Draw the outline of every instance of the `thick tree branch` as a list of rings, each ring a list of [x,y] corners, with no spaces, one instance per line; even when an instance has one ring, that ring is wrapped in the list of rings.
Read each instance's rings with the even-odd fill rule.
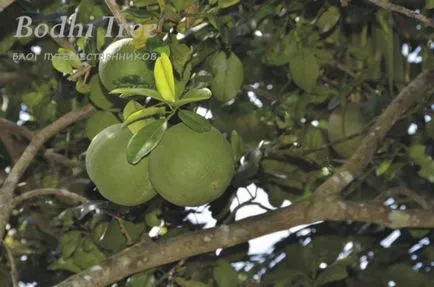
[[[212,251],[218,248],[225,248],[245,242],[256,237],[304,224],[308,224],[324,220],[339,221],[348,220],[366,222],[378,224],[393,228],[411,227],[426,228],[434,228],[434,213],[428,209],[403,211],[391,210],[377,200],[366,202],[355,202],[339,201],[337,196],[371,160],[377,147],[388,131],[408,108],[424,97],[425,92],[434,79],[434,71],[429,71],[421,74],[401,92],[379,117],[356,152],[343,167],[341,172],[334,175],[318,188],[311,200],[307,200],[279,210],[242,220],[230,225],[224,225],[214,228],[186,234],[171,238],[164,239],[151,246],[146,242],[141,242],[90,268],[61,282],[58,286],[106,286],[132,274],[157,266]]]
[[[107,286],[132,274],[154,267],[159,266],[193,256],[213,251],[219,248],[227,248],[247,241],[256,237],[304,224],[309,224],[324,220],[340,221],[349,220],[375,223],[393,228],[410,227],[417,227],[430,228],[434,227],[434,214],[429,210],[415,210],[403,211],[391,210],[378,201],[373,201],[356,203],[343,201],[333,202],[323,202],[319,205],[312,206],[309,202],[305,201],[297,204],[261,215],[242,220],[230,225],[222,225],[214,228],[181,235],[171,238],[163,239],[153,244],[141,242],[98,264],[82,272],[71,277],[56,286],[60,287],[81,286]],[[309,208],[319,208],[318,212],[310,212]],[[308,216],[315,213],[316,217]]]
[[[387,0],[367,0],[370,2],[380,7],[390,11],[402,14],[408,17],[416,20],[422,23],[426,26],[429,27],[434,27],[434,19],[429,18],[423,15],[418,12],[399,5],[391,3],[391,1]]]
[[[92,105],[89,104],[79,109],[66,114],[39,132],[34,135],[31,141],[9,174],[0,190],[0,238],[3,238],[6,224],[8,220],[13,207],[12,203],[13,199],[13,194],[20,179],[45,142],[62,130],[72,124],[88,117],[93,114],[95,110]]]
[[[53,195],[60,198],[64,198],[67,199],[73,203],[82,204],[87,203],[88,199],[78,194],[69,191],[65,189],[47,188],[42,188],[44,189],[39,189],[30,191],[24,193],[19,196],[17,196],[13,199],[12,204],[13,206],[17,206],[28,200],[32,199],[36,197],[44,196],[49,195]]]
[[[0,72],[0,85],[3,85],[11,83],[17,83],[21,82],[28,81],[28,78],[15,72]]]
[[[336,173],[315,190],[315,196],[320,197],[326,200],[333,200],[333,196],[339,194],[348,184],[352,182],[358,173],[369,164],[375,152],[387,133],[400,118],[402,114],[406,112],[411,106],[420,101],[422,101],[426,94],[426,91],[434,84],[434,71],[430,70],[422,73],[417,77],[406,87],[399,94],[377,119],[367,133],[358,149],[345,164],[340,171]]]

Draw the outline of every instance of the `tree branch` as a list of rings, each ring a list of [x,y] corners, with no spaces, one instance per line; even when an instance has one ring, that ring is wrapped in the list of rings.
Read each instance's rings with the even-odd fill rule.
[[[429,18],[423,15],[418,12],[396,4],[391,3],[391,1],[387,0],[367,0],[370,2],[380,7],[390,11],[402,14],[408,17],[416,20],[424,24],[425,26],[430,27],[434,27],[434,19]]]
[[[315,196],[320,197],[326,200],[333,200],[333,196],[339,194],[347,185],[353,181],[355,177],[362,169],[368,165],[375,153],[375,152],[387,133],[406,111],[413,105],[424,98],[427,90],[433,85],[434,79],[434,70],[430,70],[422,73],[417,77],[406,87],[399,94],[377,119],[367,133],[358,149],[343,166],[340,172],[337,172],[321,185],[315,192]]]
[[[377,201],[359,202],[359,203],[343,201],[333,202],[322,201],[321,205],[316,205],[312,208],[319,208],[318,212],[308,212],[312,206],[307,200],[282,209],[242,220],[230,225],[223,225],[213,228],[185,234],[170,238],[162,239],[151,246],[146,242],[141,242],[100,263],[86,270],[67,279],[56,286],[60,287],[81,286],[107,286],[121,279],[138,272],[193,256],[213,251],[219,248],[227,248],[247,241],[256,237],[304,224],[309,224],[324,220],[340,221],[349,220],[375,223],[393,228],[410,227],[418,227],[429,228],[434,227],[434,214],[428,210],[414,210],[402,211],[392,210]],[[316,217],[311,217],[307,214],[316,214]]]
[[[30,199],[37,197],[49,195],[53,195],[57,197],[64,198],[68,199],[74,203],[81,204],[87,203],[88,199],[76,193],[71,192],[65,189],[45,188],[41,189],[38,189],[27,192],[24,193],[19,196],[15,197],[12,202],[12,206],[17,206]]]
[[[19,125],[13,122],[0,118],[0,138],[5,144],[8,150],[7,143],[7,138],[5,143],[5,139],[3,135],[7,135],[11,134],[17,137],[23,137],[30,141],[32,140],[33,136],[33,132],[25,127]],[[48,150],[44,151],[43,157],[49,162],[57,163],[66,167],[76,167],[80,164],[60,154],[55,152],[51,149],[46,149]],[[16,161],[12,160],[13,166]],[[9,143],[9,145],[14,145],[13,143]],[[18,155],[17,159],[20,157]]]
[[[25,77],[22,76],[24,75],[14,72],[0,72],[0,85],[4,85],[12,82],[13,83],[23,82],[27,80],[29,80]]]
[[[19,276],[14,256],[11,250],[7,244],[3,244],[4,249],[5,249],[10,267],[10,273],[12,284],[13,287],[19,287]]]
[[[81,108],[66,114],[39,132],[34,135],[30,143],[24,151],[20,158],[7,177],[0,191],[0,238],[3,238],[6,224],[8,220],[13,207],[12,203],[13,199],[13,194],[20,179],[45,142],[62,130],[72,124],[88,117],[93,114],[95,110],[92,105],[89,104]]]
[[[0,12],[1,12],[13,3],[16,1],[14,0],[0,0]]]

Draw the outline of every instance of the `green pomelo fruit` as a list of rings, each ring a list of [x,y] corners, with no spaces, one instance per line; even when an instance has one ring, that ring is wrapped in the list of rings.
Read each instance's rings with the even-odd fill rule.
[[[100,79],[104,87],[109,91],[111,91],[117,88],[136,86],[153,86],[154,84],[153,71],[146,66],[150,60],[150,54],[142,49],[136,50],[132,45],[132,38],[127,38],[114,42],[107,47],[102,54],[99,64],[99,73]]]
[[[359,104],[354,103],[350,103],[345,108],[339,107],[330,115],[328,123],[328,135],[330,142],[334,142],[338,140],[343,140],[343,138],[349,138],[349,139],[337,144],[333,144],[333,149],[341,156],[348,159],[358,148],[363,138],[362,135],[351,137],[362,132],[367,122],[367,121]]]
[[[127,160],[125,151],[132,134],[127,127],[123,127],[120,123],[106,128],[99,133],[93,139],[87,151],[86,160],[86,168],[89,176],[103,196],[114,203],[127,206],[133,206],[141,204],[147,201],[156,195],[148,176],[148,158],[145,158],[136,165],[130,164]]]
[[[234,173],[234,165],[231,147],[222,134],[214,128],[207,132],[199,133],[192,130],[182,123],[167,130],[158,146],[150,155],[149,164],[149,171],[151,182],[158,193],[164,198],[175,205],[184,206],[199,206],[210,202],[216,199],[225,191],[229,184]]]

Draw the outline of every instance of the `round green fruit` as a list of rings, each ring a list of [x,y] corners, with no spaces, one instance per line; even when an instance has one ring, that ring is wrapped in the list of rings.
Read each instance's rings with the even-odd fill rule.
[[[234,172],[234,165],[231,147],[222,134],[214,128],[209,131],[201,133],[196,132],[182,123],[174,126],[167,130],[159,144],[151,154],[149,160],[149,172],[151,181],[154,187],[159,194],[168,201],[179,206],[198,206],[211,202],[220,196],[226,189],[230,183]]]
[[[136,165],[130,164],[127,160],[125,150],[128,143],[132,135],[128,128],[124,127],[120,124],[116,124],[108,127],[103,130],[94,137],[87,151],[86,158],[86,168],[89,176],[98,189],[102,196],[114,203],[127,206],[133,206],[141,204],[147,201],[156,195],[148,176],[148,158],[145,158]]]
[[[351,136],[362,133],[367,122],[366,118],[362,112],[361,106],[355,103],[351,103],[344,107],[339,107],[330,115],[328,123],[328,136],[331,143],[346,138],[350,138],[343,142],[333,145],[333,149],[341,156],[348,159],[358,148],[363,138],[362,135],[351,137]]]
[[[98,69],[101,82],[108,91],[111,91],[117,88],[132,86],[154,86],[154,81],[152,70],[148,68],[146,60],[150,60],[150,53],[142,50],[143,49],[137,50],[132,46],[132,37],[114,42],[107,47],[102,54]]]

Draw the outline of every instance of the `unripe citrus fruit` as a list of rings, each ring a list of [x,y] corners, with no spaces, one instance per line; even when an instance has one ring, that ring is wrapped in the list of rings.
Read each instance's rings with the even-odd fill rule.
[[[333,142],[339,140],[343,140],[343,138],[351,138],[337,144],[333,144],[333,149],[340,155],[345,158],[350,157],[358,148],[362,139],[362,135],[351,137],[356,134],[360,134],[363,130],[367,122],[360,106],[354,102],[344,107],[339,107],[330,115],[328,123],[328,136],[330,141]]]
[[[181,206],[198,206],[212,201],[221,195],[227,188],[232,178],[234,171],[234,165],[231,147],[222,134],[214,128],[209,131],[201,133],[196,132],[182,123],[174,126],[167,130],[159,144],[151,154],[149,160],[149,172],[151,181],[155,189],[160,195],[173,204]]]
[[[103,130],[94,137],[87,151],[86,158],[86,168],[89,176],[103,196],[114,203],[122,205],[131,206],[138,205],[147,201],[156,195],[148,176],[148,157],[141,160],[137,165],[133,165],[128,162],[125,151],[129,140],[132,136],[132,134],[127,127],[123,127],[120,123],[108,127]]]
[[[147,63],[150,59],[150,53],[142,50],[136,50],[132,45],[132,37],[114,42],[107,47],[102,54],[99,64],[99,75],[102,83],[107,90],[111,91],[117,88],[134,85],[148,85],[150,86],[154,84],[153,71],[147,67]]]

